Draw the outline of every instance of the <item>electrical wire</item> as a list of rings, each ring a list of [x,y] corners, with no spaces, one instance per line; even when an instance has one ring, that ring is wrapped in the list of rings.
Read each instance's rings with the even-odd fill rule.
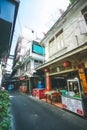
[[[20,33],[22,32],[22,28],[19,16],[18,14],[18,21],[19,25]]]

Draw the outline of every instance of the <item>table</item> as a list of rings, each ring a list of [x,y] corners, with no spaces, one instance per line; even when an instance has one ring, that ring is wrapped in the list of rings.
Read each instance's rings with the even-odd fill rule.
[[[44,94],[46,98],[46,103],[47,101],[47,96],[50,96],[51,103],[52,105],[53,97],[58,97],[60,93],[58,90],[53,90],[51,91],[45,92]]]

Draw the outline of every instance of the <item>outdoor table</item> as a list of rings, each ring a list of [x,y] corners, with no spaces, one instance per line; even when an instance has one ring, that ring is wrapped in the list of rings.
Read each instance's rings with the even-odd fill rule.
[[[56,95],[60,92],[57,90],[53,90],[51,91],[45,92],[44,94],[46,98],[46,103],[47,101],[47,96],[50,96],[51,103],[52,105],[52,101],[55,93]]]

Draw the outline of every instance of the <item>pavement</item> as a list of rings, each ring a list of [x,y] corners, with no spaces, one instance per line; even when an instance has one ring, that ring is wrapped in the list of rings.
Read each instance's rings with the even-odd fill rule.
[[[11,108],[12,120],[12,126],[11,130],[87,130],[87,119],[85,118],[83,118],[75,114],[65,110],[57,107],[53,105],[47,103],[34,97],[24,94],[23,94],[19,92],[11,92],[10,95],[11,100],[12,104]]]

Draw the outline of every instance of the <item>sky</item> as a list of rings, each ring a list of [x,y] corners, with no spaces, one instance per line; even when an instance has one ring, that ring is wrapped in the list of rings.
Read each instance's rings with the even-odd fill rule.
[[[24,26],[27,26],[32,29],[36,31],[38,36],[40,37],[42,32],[46,32],[45,33],[49,30],[49,24],[53,23],[52,22],[52,18],[56,17],[57,11],[59,15],[58,9],[61,9],[66,10],[66,9],[69,4],[69,0],[60,0],[58,3],[58,0],[20,0],[20,4],[19,8],[18,15],[16,22],[15,31],[14,33],[13,44],[12,48],[14,48],[15,48],[16,42],[19,35],[21,33]],[[14,53],[13,49],[12,50],[12,54]]]
[[[16,22],[14,34],[13,39],[12,45],[10,53],[12,56],[14,53],[14,52],[16,45],[18,37],[21,33],[24,26],[27,26],[33,30],[37,32],[38,37],[42,38],[43,36],[42,32],[45,32],[46,33],[55,22],[55,18],[57,21],[57,17],[59,17],[60,16],[59,9],[61,9],[65,11],[67,7],[69,4],[69,0],[20,0],[19,11],[18,9],[18,14]],[[9,66],[9,60],[8,61],[8,65],[9,67],[8,70],[11,66],[12,62],[11,61]]]

